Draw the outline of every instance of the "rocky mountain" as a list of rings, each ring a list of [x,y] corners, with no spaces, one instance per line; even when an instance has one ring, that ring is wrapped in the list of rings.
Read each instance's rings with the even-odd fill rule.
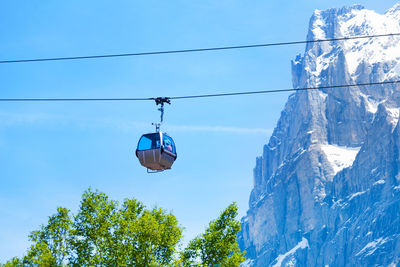
[[[400,130],[399,119],[400,97],[400,84],[381,85],[299,91],[290,96],[268,144],[264,146],[263,155],[257,159],[254,171],[254,187],[250,196],[248,213],[242,220],[242,231],[239,237],[241,248],[247,251],[248,260],[241,266],[387,266],[400,264]],[[332,42],[308,43],[304,55],[298,55],[292,63],[293,88],[369,83],[400,80],[400,36],[393,36]],[[400,32],[400,2],[383,15],[357,6],[322,11],[316,10],[311,18],[307,39],[311,40],[361,35],[374,35]]]

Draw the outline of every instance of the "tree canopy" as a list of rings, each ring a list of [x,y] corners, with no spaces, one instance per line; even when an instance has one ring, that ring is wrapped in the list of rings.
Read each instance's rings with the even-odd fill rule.
[[[16,266],[142,266],[237,266],[244,260],[244,253],[240,252],[236,238],[240,228],[239,222],[235,219],[237,215],[237,206],[232,204],[214,221],[210,222],[209,226],[204,233],[192,240],[185,249],[178,251],[178,246],[182,238],[182,228],[174,215],[158,207],[148,209],[139,201],[135,199],[125,199],[121,205],[117,202],[109,199],[104,193],[90,189],[84,192],[77,215],[73,215],[70,210],[61,207],[57,208],[57,213],[49,217],[47,224],[42,226],[40,230],[32,232],[29,237],[32,242],[31,246],[22,258],[13,257],[3,267]]]
[[[181,254],[181,260],[185,266],[225,266],[229,267],[238,266],[245,260],[244,253],[241,253],[237,242],[237,235],[240,230],[240,223],[235,219],[237,215],[237,206],[234,204],[230,204],[228,208],[224,210],[216,220],[209,223],[209,226],[204,233],[193,239]]]

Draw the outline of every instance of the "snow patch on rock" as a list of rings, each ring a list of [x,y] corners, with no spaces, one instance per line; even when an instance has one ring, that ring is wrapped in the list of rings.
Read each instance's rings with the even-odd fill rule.
[[[366,193],[366,191],[359,191],[361,192],[357,192],[351,195],[349,199],[349,201],[358,196],[362,195]]]
[[[249,267],[253,265],[251,264],[255,261],[251,259],[247,259],[239,265],[241,266],[239,267]]]
[[[379,180],[373,183],[374,187],[376,185],[382,184],[385,184],[385,180],[381,180],[383,179]]]
[[[326,145],[320,145],[320,146],[322,150],[325,154],[330,164],[334,171],[334,175],[343,169],[352,166],[353,163],[360,149],[360,147],[346,147],[342,146],[330,145],[324,144]]]
[[[398,45],[400,42],[400,37],[381,37],[383,38],[367,39],[356,39],[347,41],[343,43],[346,52],[345,55],[349,71],[352,76],[355,76],[357,68],[361,63],[366,61],[369,66],[380,62],[392,62],[395,60],[400,58],[400,49],[398,49]],[[339,17],[339,28],[343,36],[365,35],[384,34],[388,34],[400,31],[400,25],[393,16],[389,16],[385,14],[379,14],[373,11],[364,9],[359,10],[355,9],[349,14]],[[396,73],[391,74],[393,75],[388,74],[386,78],[392,78]],[[400,62],[394,62],[397,66]]]
[[[386,108],[387,112],[388,110],[388,115],[390,116],[389,121],[393,126],[394,128],[397,124],[399,119],[399,108]]]
[[[388,238],[382,239],[384,238],[378,238],[371,242],[370,242],[361,249],[356,255],[357,256],[362,255],[360,254],[366,253],[366,256],[373,254],[377,248],[388,241]]]
[[[303,237],[301,241],[294,247],[290,250],[284,254],[279,255],[275,260],[277,262],[271,267],[280,267],[282,264],[283,260],[289,256],[294,254],[298,249],[302,249],[309,248],[309,244],[307,239]]]
[[[366,104],[366,108],[367,112],[374,114],[376,113],[378,109],[378,105],[384,102],[385,101],[376,101],[376,100],[371,97],[373,96],[368,96],[362,93],[360,93],[361,97],[365,100]]]

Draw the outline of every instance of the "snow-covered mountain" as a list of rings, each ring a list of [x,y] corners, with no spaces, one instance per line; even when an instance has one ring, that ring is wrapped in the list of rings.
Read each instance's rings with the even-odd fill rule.
[[[268,144],[264,146],[263,155],[257,159],[254,171],[254,188],[251,193],[247,215],[242,220],[242,231],[239,237],[241,248],[246,250],[248,259],[242,266],[364,266],[400,264],[400,130],[399,119],[400,97],[400,84],[380,85],[304,91],[299,91],[290,96]],[[292,63],[293,84],[295,88],[400,80],[400,37],[382,37],[334,42],[308,43],[303,56],[299,55]],[[359,6],[321,11],[315,11],[310,21],[308,40],[344,37],[358,35],[370,35],[400,32],[400,2],[383,15]]]

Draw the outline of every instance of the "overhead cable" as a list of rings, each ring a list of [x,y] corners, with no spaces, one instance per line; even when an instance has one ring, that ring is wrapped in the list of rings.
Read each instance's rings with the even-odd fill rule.
[[[238,96],[258,94],[277,93],[282,92],[299,91],[314,90],[329,89],[340,88],[353,87],[370,86],[381,85],[396,84],[400,84],[400,80],[396,80],[394,81],[390,81],[367,83],[351,84],[326,86],[312,87],[294,88],[280,89],[270,90],[252,91],[238,92],[224,93],[212,94],[194,95],[178,96],[164,97],[132,98],[0,98],[0,102],[66,102],[75,102],[92,101],[90,102],[99,101],[157,101],[158,99],[175,100],[189,99],[202,98],[221,97],[232,96]]]
[[[361,39],[388,37],[399,36],[400,33],[392,33],[388,34],[381,34],[361,36],[354,36],[335,38],[325,39],[309,40],[299,41],[279,42],[273,43],[253,44],[247,45],[227,46],[221,47],[199,48],[189,49],[175,50],[159,51],[141,52],[131,53],[111,54],[99,55],[77,56],[65,57],[43,58],[24,59],[6,60],[0,60],[0,64],[11,63],[18,63],[39,62],[52,61],[75,60],[91,59],[108,58],[120,57],[143,56],[169,54],[187,53],[196,52],[217,51],[221,50],[244,49],[265,47],[278,46],[290,45],[303,44],[325,42],[331,42]]]
[[[256,91],[238,92],[234,93],[223,93],[215,94],[197,95],[183,96],[179,96],[169,97],[170,100],[181,99],[201,98],[214,97],[233,96],[246,95],[259,94],[274,93],[285,92],[296,91],[317,90],[324,89],[343,88],[347,87],[370,86],[378,85],[393,84],[400,83],[400,80],[396,81],[390,81],[370,83],[351,84],[343,85],[322,86],[318,87],[291,88],[283,89],[268,90]]]

